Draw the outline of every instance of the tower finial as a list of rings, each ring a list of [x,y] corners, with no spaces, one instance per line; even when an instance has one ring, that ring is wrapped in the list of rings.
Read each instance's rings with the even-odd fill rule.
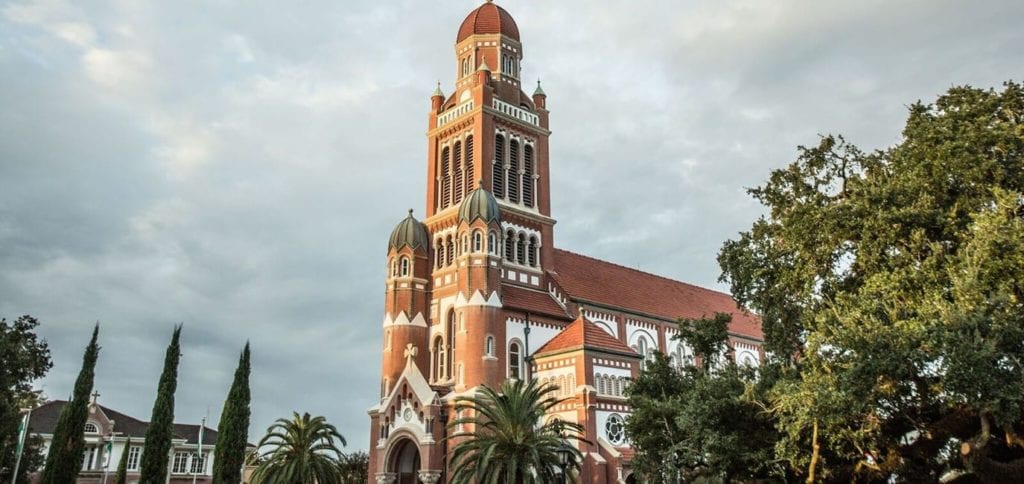
[[[541,81],[538,77],[537,84],[537,86],[534,92],[534,96],[539,95],[546,95],[541,86]]]
[[[413,208],[409,208],[408,210],[408,214],[411,218],[413,215],[414,210]]]
[[[436,88],[433,94],[433,96],[435,96],[444,97],[443,91],[441,89],[441,84],[438,80]]]

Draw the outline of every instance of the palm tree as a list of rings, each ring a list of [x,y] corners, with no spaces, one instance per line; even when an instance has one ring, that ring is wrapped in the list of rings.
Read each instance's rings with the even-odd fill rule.
[[[498,392],[484,385],[477,394],[469,397],[459,397],[456,401],[458,416],[468,409],[470,415],[454,419],[450,424],[457,430],[449,437],[458,442],[451,453],[452,483],[467,484],[474,482],[483,484],[514,483],[530,484],[560,482],[560,452],[570,452],[567,472],[571,474],[579,471],[582,455],[575,446],[563,444],[567,440],[583,441],[583,427],[578,424],[551,418],[545,424],[541,421],[549,410],[565,400],[553,396],[558,387],[548,384],[539,387],[535,381],[507,380]]]
[[[291,420],[280,418],[268,428],[267,433],[260,441],[257,447],[265,450],[258,454],[257,460],[259,463],[251,478],[254,484],[319,484],[335,483],[341,481],[340,462],[342,454],[336,444],[336,440],[345,447],[346,441],[333,425],[329,424],[323,416],[311,417],[309,413],[304,413],[301,417],[296,411]]]

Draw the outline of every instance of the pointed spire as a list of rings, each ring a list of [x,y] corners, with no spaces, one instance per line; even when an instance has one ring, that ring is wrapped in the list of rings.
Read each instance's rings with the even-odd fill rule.
[[[478,69],[478,71],[482,71],[491,72],[491,70],[487,64],[486,63],[486,58],[481,58],[481,63]]]
[[[534,96],[541,95],[546,96],[546,94],[542,88],[540,79],[538,78],[537,82],[537,86],[533,94]]]
[[[444,97],[444,93],[441,89],[441,84],[438,80],[437,85],[435,91],[433,92],[433,96],[441,97],[443,98]]]

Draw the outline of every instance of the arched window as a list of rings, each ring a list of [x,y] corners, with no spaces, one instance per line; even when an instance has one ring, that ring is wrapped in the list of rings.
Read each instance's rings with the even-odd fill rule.
[[[497,198],[505,198],[505,174],[504,170],[505,148],[505,138],[500,134],[495,134],[495,147],[494,158],[492,162],[492,194]]]
[[[450,371],[453,367],[453,357],[455,348],[456,336],[456,316],[455,311],[450,309],[448,313],[447,322],[447,337],[448,347],[446,348],[447,356],[447,363],[446,368]],[[445,375],[450,378],[452,374]]]
[[[651,349],[652,345],[646,335],[641,334],[637,338],[636,342],[632,347],[642,358],[641,364],[644,369],[651,355]]]
[[[97,434],[99,433],[99,429],[97,425],[91,422],[87,422],[84,427],[84,433],[91,434]]]
[[[575,380],[575,375],[571,374],[568,376],[567,383],[567,389],[568,395],[572,395],[575,391],[576,387]]]
[[[622,396],[622,384],[621,377],[615,377],[614,380],[614,389],[613,394],[616,396]]]
[[[382,398],[388,395],[388,378],[383,378],[381,384],[381,396]]]
[[[403,256],[400,260],[400,276],[405,277],[409,276],[410,270],[410,261],[408,258]]]
[[[389,259],[388,267],[389,267],[390,276],[393,277],[397,276],[397,266],[395,261],[394,258],[390,258],[392,259]]]
[[[522,192],[523,204],[527,207],[534,207],[534,147],[530,144],[526,144],[524,148],[523,173],[522,178]]]
[[[446,146],[442,148],[441,159],[441,171],[440,175],[441,179],[441,209],[446,208],[451,205],[451,177],[450,154],[450,148]]]
[[[384,345],[386,350],[390,350],[391,349],[392,341],[392,334],[391,330],[387,330],[385,333],[385,338]]]
[[[488,232],[488,241],[487,243],[488,247],[487,251],[491,254],[497,254],[498,250],[496,238],[496,234],[493,232]]]
[[[527,265],[526,254],[526,245],[525,234],[518,234],[517,238],[516,249],[516,262],[522,265]]]
[[[466,172],[465,181],[465,187],[464,192],[467,194],[476,188],[476,184],[474,182],[475,177],[473,136],[471,135],[465,139],[465,168]]]
[[[564,396],[568,394],[568,388],[566,384],[566,378],[563,374],[562,376],[560,376],[558,381],[559,391],[559,396]]]
[[[469,252],[469,236],[464,234],[462,238],[462,242],[460,254],[464,254],[468,252]]]
[[[505,237],[505,260],[512,262],[514,261],[515,251],[515,242],[516,236],[515,232],[510,229],[506,232]]]
[[[443,338],[439,336],[435,339],[433,347],[434,361],[434,372],[433,377],[434,381],[440,381],[445,378],[446,358],[444,346],[443,342]]]
[[[509,346],[508,364],[509,366],[509,378],[514,379],[521,379],[521,350],[518,342],[512,342]]]
[[[462,198],[464,188],[463,177],[462,154],[462,143],[456,140],[453,150],[453,175],[452,186],[454,191],[453,194],[453,204],[458,204]]]
[[[437,239],[435,242],[435,268],[440,268],[444,266],[445,257],[444,250],[444,245],[443,240]]]
[[[481,231],[473,231],[473,243],[472,248],[473,252],[481,252],[483,249],[483,239]]]
[[[464,384],[464,368],[463,364],[460,363],[458,366],[457,380],[457,384],[462,385]]]
[[[537,238],[534,236],[530,236],[527,252],[528,258],[528,263],[530,267],[537,267],[537,257],[538,247]]]
[[[485,339],[485,355],[491,357],[495,356],[495,340],[493,336],[488,335]]]
[[[512,139],[509,145],[508,196],[508,200],[513,203],[519,203],[520,197],[520,145],[518,139]]]
[[[446,265],[451,265],[453,262],[456,248],[451,236],[448,236],[446,242]]]
[[[606,394],[607,392],[604,378],[600,373],[596,377],[597,388],[598,390],[598,394]]]

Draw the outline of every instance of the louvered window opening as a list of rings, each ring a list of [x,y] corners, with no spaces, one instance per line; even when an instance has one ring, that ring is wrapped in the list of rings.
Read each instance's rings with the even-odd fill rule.
[[[519,141],[514,139],[510,141],[509,150],[508,189],[508,200],[513,203],[519,203],[520,195],[520,159]]]
[[[462,155],[462,144],[459,142],[455,142],[453,150],[454,152],[453,157],[454,161],[453,166],[452,183],[453,191],[453,204],[457,204],[461,201],[464,190],[463,176]]]
[[[515,233],[511,230],[506,233],[505,240],[505,260],[510,261],[514,261],[514,256]]]
[[[465,143],[465,168],[466,172],[465,179],[465,188],[464,193],[467,194],[476,188],[474,181],[475,180],[474,157],[474,145],[472,136],[467,136]]]
[[[534,205],[534,147],[526,143],[524,147],[524,163],[522,179],[522,196],[524,206],[532,208]]]
[[[451,206],[451,182],[450,149],[446,147],[442,149],[441,170],[441,182],[442,186],[441,195],[441,209]]]
[[[503,136],[499,134],[495,136],[495,154],[492,166],[492,194],[497,198],[505,198],[504,162],[505,154],[505,140]]]
[[[537,263],[537,242],[536,238],[531,236],[529,241],[529,245],[527,253],[528,255],[528,263],[530,267],[536,267]]]

